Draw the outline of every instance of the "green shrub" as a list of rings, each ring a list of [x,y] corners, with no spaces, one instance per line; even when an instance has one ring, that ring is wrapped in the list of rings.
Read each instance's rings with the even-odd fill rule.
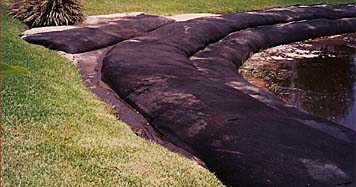
[[[68,25],[72,25],[80,23],[84,20],[83,10],[81,0],[15,0],[10,6],[9,14],[19,19],[29,26],[32,27],[51,26]]]

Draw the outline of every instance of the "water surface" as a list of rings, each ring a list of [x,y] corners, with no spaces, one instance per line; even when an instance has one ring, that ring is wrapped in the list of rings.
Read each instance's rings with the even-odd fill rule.
[[[257,86],[263,87],[274,93],[282,98],[288,103],[300,109],[320,117],[328,119],[352,129],[356,130],[356,33],[353,34],[323,38],[290,44],[269,49],[253,56],[248,60],[240,71],[246,79]]]

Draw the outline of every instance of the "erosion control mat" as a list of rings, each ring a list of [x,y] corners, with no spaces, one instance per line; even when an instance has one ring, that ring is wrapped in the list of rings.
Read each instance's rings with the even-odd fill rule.
[[[50,49],[62,51],[73,54],[74,53],[81,53],[100,49],[117,43],[155,29],[166,24],[174,22],[173,20],[158,16],[142,15],[136,16],[129,16],[116,21],[109,21],[111,22],[96,25],[80,27],[63,31],[58,31],[36,34],[23,38],[28,42],[45,46]]]
[[[169,23],[146,32],[137,32],[137,37],[122,41],[122,39],[107,43],[117,43],[105,56],[101,70],[103,78],[119,96],[142,114],[153,128],[171,142],[183,148],[197,157],[228,186],[311,186],[322,187],[355,186],[355,132],[329,121],[317,118],[287,105],[276,97],[250,84],[237,73],[238,68],[251,54],[272,46],[323,36],[356,32],[356,4],[349,5],[339,5],[297,6],[250,12],[227,14],[215,17],[199,18],[182,22]],[[86,48],[79,37],[73,37],[71,41],[66,40],[65,36],[72,32],[80,31],[80,27],[69,31],[43,33],[25,37],[27,41],[47,46],[54,42],[76,44],[78,49]],[[93,46],[104,46],[100,41],[101,33],[89,36]],[[132,25],[126,24],[127,29],[137,27],[132,20]],[[61,46],[52,49],[66,51]],[[121,31],[108,29],[113,33]]]

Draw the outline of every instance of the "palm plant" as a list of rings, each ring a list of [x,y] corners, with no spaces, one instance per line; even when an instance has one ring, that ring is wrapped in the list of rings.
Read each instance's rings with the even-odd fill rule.
[[[49,26],[70,25],[81,23],[84,19],[82,4],[81,0],[15,0],[10,6],[9,10],[9,14],[19,19],[31,27]]]

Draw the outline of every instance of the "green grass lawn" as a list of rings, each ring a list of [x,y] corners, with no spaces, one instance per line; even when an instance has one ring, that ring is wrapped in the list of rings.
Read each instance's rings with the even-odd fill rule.
[[[48,50],[42,47],[26,43],[18,35],[25,28],[21,23],[3,14],[2,25],[3,53],[2,60],[7,63],[26,67],[30,70],[29,74],[10,76],[4,76],[2,88],[3,124],[2,138],[3,150],[3,185],[8,187],[21,186],[74,186],[114,186],[125,187],[140,186],[144,187],[155,186],[192,186],[223,186],[213,174],[195,163],[177,154],[172,153],[162,147],[136,136],[127,125],[116,120],[112,108],[95,97],[85,86],[76,67],[53,51]]]
[[[141,186],[175,186],[179,187],[184,186],[223,186],[213,174],[191,161],[177,154],[172,153],[157,145],[136,136],[126,124],[116,120],[112,108],[95,97],[85,86],[76,67],[56,53],[39,46],[28,44],[17,36],[25,29],[24,25],[6,15],[6,4],[2,9],[2,38],[3,62],[26,67],[30,70],[29,74],[3,77],[2,94],[3,129],[2,133],[3,155],[3,186],[118,186],[122,187]],[[294,0],[252,0],[248,1],[236,0],[154,0],[150,1],[132,0],[86,0],[85,7],[87,15],[140,11],[159,14],[169,14],[199,12],[228,12],[255,9],[293,4],[326,2],[335,3],[356,2],[352,1],[329,0],[318,1]],[[5,4],[10,0],[4,0]]]
[[[213,13],[221,13],[242,11],[260,9],[279,6],[285,6],[299,4],[312,4],[329,3],[333,4],[344,3],[356,2],[356,0],[85,0],[85,6],[86,14],[89,15],[104,14],[122,12],[144,12],[156,14],[161,14],[168,15],[184,13],[200,13],[204,12]]]

